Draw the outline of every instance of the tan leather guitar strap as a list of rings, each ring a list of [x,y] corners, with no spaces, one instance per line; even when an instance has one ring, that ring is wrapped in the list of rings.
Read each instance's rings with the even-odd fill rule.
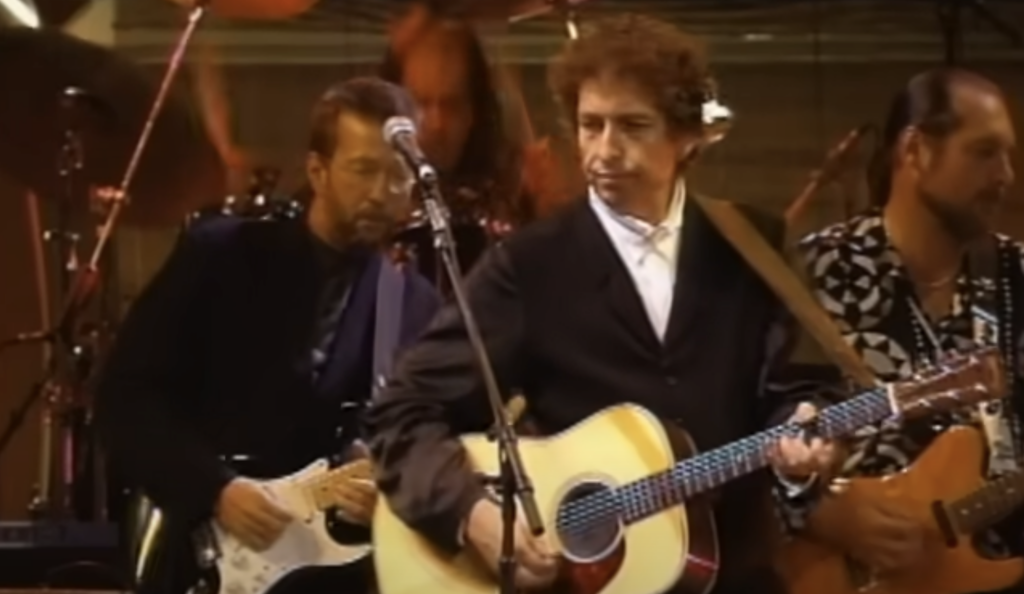
[[[741,211],[733,204],[725,201],[690,195],[687,199],[694,199],[722,235],[757,273],[783,303],[804,329],[820,346],[825,356],[863,389],[876,387],[878,382],[875,375],[850,345],[845,341],[836,325],[798,275],[794,272],[780,253],[774,249]]]

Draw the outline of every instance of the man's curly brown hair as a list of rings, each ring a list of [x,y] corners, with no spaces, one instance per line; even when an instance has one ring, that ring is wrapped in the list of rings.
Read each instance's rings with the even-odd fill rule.
[[[575,126],[580,87],[587,81],[606,74],[622,77],[635,82],[648,93],[672,130],[683,132],[699,132],[701,125],[701,107],[705,99],[714,93],[714,82],[710,75],[703,45],[696,39],[684,33],[672,24],[639,14],[626,14],[595,21],[586,27],[579,38],[568,43],[562,52],[552,63],[548,71],[549,84],[567,117]]]

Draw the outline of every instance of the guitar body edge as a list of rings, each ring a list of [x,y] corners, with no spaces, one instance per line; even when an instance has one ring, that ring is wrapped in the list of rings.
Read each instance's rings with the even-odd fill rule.
[[[670,468],[676,460],[662,424],[647,410],[628,404],[605,409],[560,434],[541,439],[521,437],[519,444],[522,461],[533,483],[537,503],[546,532],[545,536],[556,550],[565,553],[566,544],[557,532],[555,520],[559,504],[582,484],[621,485]],[[687,594],[702,594],[713,584],[714,570],[706,580],[702,572],[685,572],[690,555],[706,556],[717,566],[717,546],[695,548],[693,529],[714,535],[712,519],[701,515],[705,508],[694,507],[695,525],[689,525],[689,517],[679,505],[628,526],[608,553],[593,562],[575,562],[563,555],[563,573],[550,592],[561,594],[656,594],[667,591],[683,579],[688,586]],[[472,554],[444,555],[404,524],[382,498],[377,507],[373,525],[375,566],[380,594],[496,594],[498,583]],[[497,446],[478,434],[461,440],[473,465],[481,475],[498,476]]]
[[[912,514],[928,527],[935,544],[926,559],[919,565],[880,580],[870,586],[870,594],[967,594],[976,592],[1001,590],[1018,582],[1024,575],[1024,559],[992,560],[981,558],[972,546],[971,535],[959,535],[956,547],[946,548],[933,516],[932,503],[936,501],[948,502],[969,494],[983,485],[984,438],[976,429],[956,426],[939,436],[908,470],[884,478],[852,479],[848,488],[866,491],[873,497],[892,497],[904,502],[904,510]],[[858,582],[847,556],[836,550],[807,539],[797,539],[786,545],[780,553],[776,567],[787,584],[790,594],[816,594],[823,592],[838,594],[857,594],[865,584]]]
[[[352,564],[367,557],[371,551],[371,544],[339,545],[328,532],[326,514],[314,506],[313,502],[300,485],[330,470],[327,459],[320,459],[291,475],[268,481],[260,481],[260,487],[268,492],[272,498],[293,515],[294,519],[270,548],[261,552],[250,549],[214,524],[212,526],[220,556],[216,564],[220,594],[264,594],[290,575],[304,570],[310,571]]]
[[[326,514],[314,508],[298,486],[303,481],[316,477],[329,469],[328,460],[321,459],[290,475],[271,480],[256,481],[296,518],[271,548],[262,552],[253,551],[213,523],[208,526],[213,542],[201,544],[212,547],[217,558],[209,568],[196,568],[197,577],[207,582],[204,586],[219,594],[263,594],[272,590],[276,584],[296,573],[327,572],[362,561],[371,554],[371,543],[342,544],[336,541],[328,531]],[[166,538],[162,512],[145,496],[137,494],[133,508],[136,516],[130,553],[134,572],[135,589],[150,590],[153,584],[159,585],[152,572],[161,541]],[[194,585],[188,592],[203,591]]]
[[[715,586],[719,567],[719,551],[717,527],[714,518],[712,505],[705,495],[687,502],[682,509],[688,545],[685,554],[685,563],[682,575],[672,591],[679,594],[707,594]],[[692,457],[699,453],[688,434],[681,431],[671,431],[670,439],[676,460]]]

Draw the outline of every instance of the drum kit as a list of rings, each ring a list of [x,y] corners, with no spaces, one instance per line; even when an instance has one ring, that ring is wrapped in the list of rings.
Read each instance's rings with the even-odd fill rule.
[[[37,520],[108,521],[108,514],[120,515],[123,499],[106,491],[109,482],[93,439],[89,386],[105,345],[112,339],[115,314],[100,307],[111,286],[100,268],[109,267],[109,248],[118,222],[137,227],[187,226],[203,218],[224,216],[276,220],[302,217],[303,203],[299,197],[281,197],[277,190],[280,172],[267,167],[254,170],[247,193],[225,199],[225,169],[185,98],[172,86],[186,49],[201,21],[210,11],[224,18],[279,20],[301,15],[317,0],[171,0],[187,11],[188,17],[159,84],[154,84],[141,68],[112,51],[51,29],[0,28],[0,76],[7,86],[0,96],[0,171],[31,191],[34,219],[52,224],[54,229],[33,229],[40,280],[49,278],[44,262],[56,260],[58,290],[51,296],[45,280],[40,281],[41,300],[46,303],[43,328],[0,340],[0,350],[30,343],[45,347],[43,377],[13,412],[6,427],[0,429],[0,457],[37,402],[43,402],[43,430],[38,477],[29,513]],[[445,10],[469,18],[513,20],[560,7],[567,19],[578,0],[460,0],[445,5]],[[453,224],[464,268],[511,228],[477,209],[464,212],[452,208]],[[395,239],[394,257],[436,280],[442,277],[430,227],[418,210]],[[42,254],[44,242],[56,251],[55,259]],[[76,225],[96,229],[95,235],[75,232]],[[87,240],[89,257],[78,255]],[[91,219],[100,218],[99,225],[81,223]]]

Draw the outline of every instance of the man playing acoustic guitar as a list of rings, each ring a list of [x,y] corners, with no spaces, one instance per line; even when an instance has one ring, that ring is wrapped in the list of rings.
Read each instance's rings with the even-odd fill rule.
[[[1021,372],[1019,347],[1024,339],[1022,245],[991,231],[1013,177],[1010,158],[1015,143],[1014,130],[1003,95],[996,85],[975,73],[942,68],[914,76],[893,103],[884,132],[884,145],[875,163],[875,210],[806,237],[800,249],[820,302],[878,378],[885,382],[908,376],[949,352],[992,341],[1000,348],[1010,374],[1011,398],[1003,409],[973,409],[942,418],[887,425],[860,433],[851,443],[840,475],[844,477],[877,477],[904,470],[948,427],[966,423],[984,427],[989,443],[987,465],[991,475],[1015,471],[1020,455]],[[839,548],[881,575],[920,564],[938,529],[925,523],[930,513],[912,514],[896,500],[868,497],[853,489],[829,494],[824,476],[789,481],[778,488],[788,528]],[[841,394],[834,372],[823,368],[794,365],[780,372],[772,389],[785,392],[789,401],[801,401],[800,393]],[[988,556],[1020,551],[1021,526],[1016,517],[979,536],[979,544]],[[854,592],[837,584],[817,584],[815,591]],[[794,594],[809,591],[793,587]]]
[[[703,55],[693,40],[670,25],[644,16],[628,15],[595,22],[580,38],[572,41],[550,69],[551,84],[572,123],[590,191],[564,212],[524,228],[484,256],[466,282],[466,292],[505,395],[522,389],[532,421],[545,435],[562,431],[609,407],[635,401],[665,420],[678,419],[702,451],[737,440],[763,426],[760,384],[765,364],[786,342],[769,332],[781,309],[767,288],[721,236],[683,183],[684,166],[707,141],[707,108],[714,90]],[[467,453],[455,435],[486,428],[491,420],[482,382],[460,313],[451,306],[444,308],[421,341],[400,360],[395,377],[366,412],[366,422],[380,490],[400,520],[446,552],[474,550],[496,571],[502,532],[501,512],[467,464]],[[758,520],[774,520],[759,498],[757,476],[724,486],[714,504],[722,559],[714,594],[772,593],[771,576],[755,571],[765,556]],[[552,583],[560,566],[546,540],[531,537],[521,522],[516,534],[517,582],[521,588],[540,588]],[[804,445],[793,441],[782,456],[815,470],[828,455],[827,444]],[[717,560],[698,559],[690,567],[702,575],[698,589],[704,593],[720,567]],[[410,573],[418,559],[394,559],[395,567],[382,566],[378,555],[378,575]],[[781,225],[763,216],[751,217],[779,245]],[[394,591],[438,591],[445,586],[427,575],[423,582]],[[610,447],[599,439],[581,445],[581,455]],[[375,523],[379,556],[390,546]],[[636,554],[652,553],[659,543],[643,542]],[[617,588],[640,594],[625,577]],[[692,552],[704,544],[690,542]]]

